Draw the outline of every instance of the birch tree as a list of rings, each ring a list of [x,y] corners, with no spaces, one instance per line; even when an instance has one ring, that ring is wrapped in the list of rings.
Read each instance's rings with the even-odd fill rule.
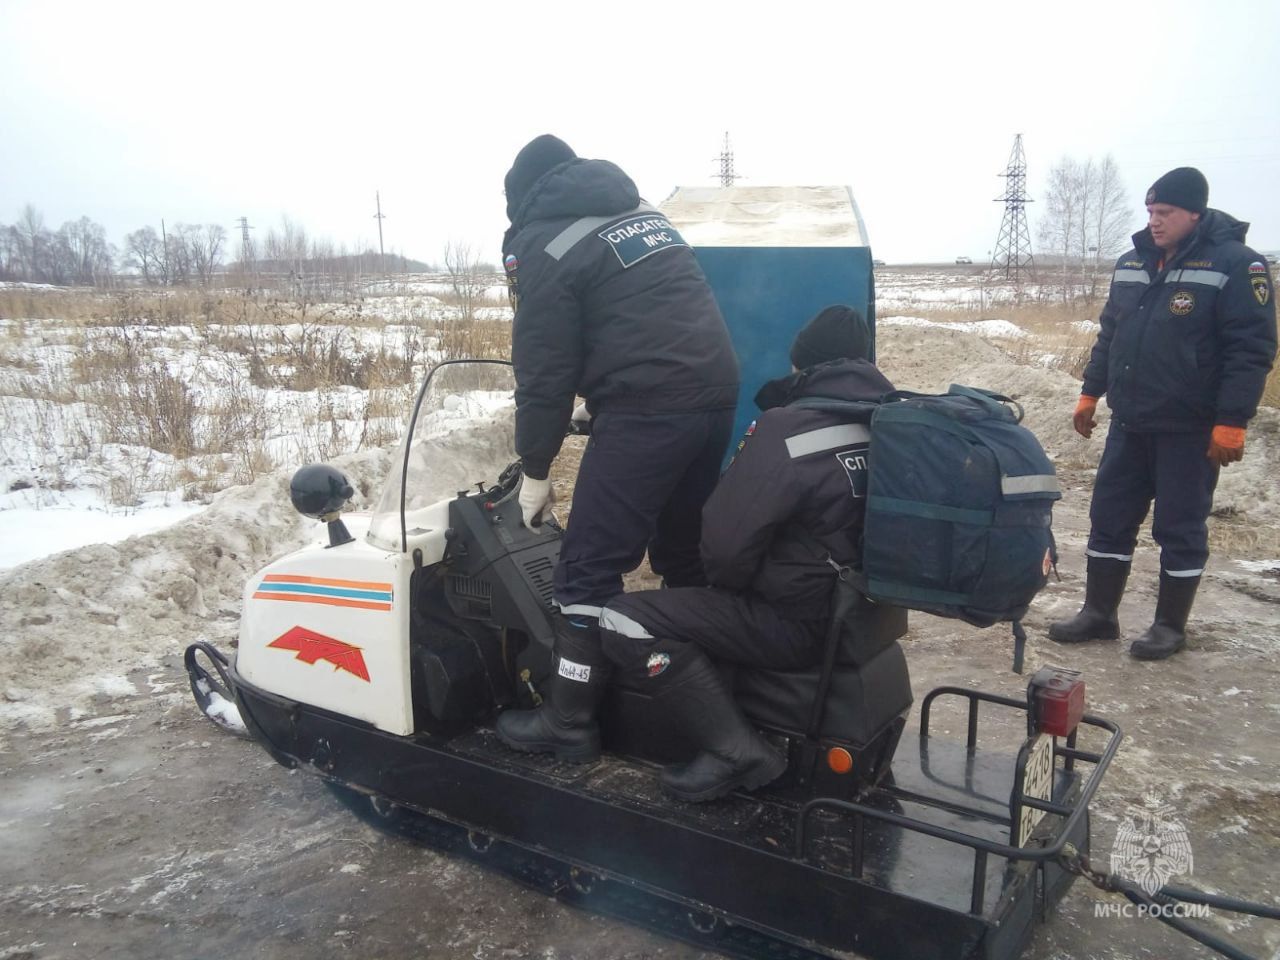
[[[1050,169],[1038,232],[1042,248],[1052,251],[1062,259],[1062,296],[1067,301],[1079,291],[1092,300],[1097,294],[1097,280],[1105,262],[1122,250],[1130,230],[1137,223],[1133,206],[1128,199],[1114,159],[1109,153],[1099,162],[1090,157],[1082,163],[1069,156],[1063,157]],[[1079,280],[1073,283],[1071,276],[1074,266]]]

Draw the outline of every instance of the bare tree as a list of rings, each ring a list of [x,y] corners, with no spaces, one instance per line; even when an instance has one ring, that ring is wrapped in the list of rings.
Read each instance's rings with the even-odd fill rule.
[[[124,262],[125,266],[136,271],[146,284],[167,285],[168,279],[165,270],[165,252],[162,240],[153,227],[146,226],[127,235],[125,239]]]
[[[56,249],[60,267],[59,273],[71,282],[82,285],[103,286],[110,282],[114,259],[114,249],[107,243],[104,228],[86,216],[76,221],[69,221],[60,228],[56,238]]]
[[[192,252],[189,241],[193,233],[199,229],[197,226],[177,222],[165,235],[165,250],[167,277],[168,282],[173,285],[189,285],[195,273]]]
[[[20,269],[24,279],[35,282],[47,282],[50,278],[50,267],[52,238],[44,224],[43,216],[30,204],[26,204],[14,228]]]
[[[16,229],[11,226],[0,224],[0,280],[20,280],[21,263]]]
[[[202,225],[183,225],[181,229],[188,252],[192,272],[202,285],[209,285],[213,274],[221,264],[222,250],[226,240],[226,230],[220,225],[212,224]]]
[[[1132,207],[1128,205],[1118,169],[1112,156],[1108,155],[1099,163],[1090,158],[1081,164],[1069,156],[1063,158],[1050,170],[1039,233],[1042,246],[1055,252],[1062,260],[1062,294],[1065,301],[1080,292],[1092,300],[1097,294],[1097,279],[1104,260],[1120,252],[1132,222]],[[1079,279],[1073,283],[1071,277],[1073,265]]]
[[[1082,186],[1082,176],[1080,167],[1072,157],[1064,157],[1051,168],[1044,196],[1044,215],[1039,225],[1039,240],[1043,250],[1052,250],[1062,259],[1062,293],[1064,301],[1070,298],[1069,269],[1073,247],[1078,241]]]
[[[475,317],[475,310],[483,298],[487,284],[487,265],[480,261],[468,242],[448,241],[444,251],[444,263],[455,300],[460,309],[462,321],[472,321]]]
[[[1120,176],[1118,168],[1112,155],[1107,154],[1097,168],[1096,181],[1096,196],[1092,211],[1094,264],[1091,276],[1095,285],[1103,263],[1118,255],[1127,245],[1128,238],[1135,225],[1134,211]],[[1097,295],[1096,287],[1091,283],[1090,292],[1091,299]]]

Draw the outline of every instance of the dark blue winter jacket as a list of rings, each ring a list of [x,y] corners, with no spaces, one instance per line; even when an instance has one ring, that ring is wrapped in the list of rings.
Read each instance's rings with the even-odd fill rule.
[[[607,410],[649,413],[691,412],[735,407],[740,373],[725,323],[694,253],[661,212],[642,203],[632,180],[618,166],[603,160],[572,159],[541,176],[518,207],[503,242],[504,265],[515,305],[512,354],[517,385],[516,448],[530,477],[544,478],[562,443],[576,394],[583,395],[592,414]]]
[[[894,387],[869,360],[843,360],[825,363],[765,384],[755,398],[762,411],[703,509],[701,555],[709,583],[722,589],[748,592],[770,604],[785,619],[827,619],[835,579],[828,557],[842,564],[860,565],[867,478],[866,459],[870,441],[869,422],[874,405]],[[850,414],[796,405],[803,400],[855,401],[867,404],[863,423],[854,422]]]
[[[1276,315],[1270,273],[1265,260],[1242,242],[1249,226],[1220,211],[1210,209],[1168,262],[1161,264],[1163,254],[1146,228],[1133,236],[1134,248],[1118,260],[1107,302],[1100,316],[1101,330],[1084,373],[1083,394],[1098,397],[1104,395],[1118,425],[1130,431],[1171,432],[1202,430],[1218,424],[1243,428],[1254,415],[1277,350]]]

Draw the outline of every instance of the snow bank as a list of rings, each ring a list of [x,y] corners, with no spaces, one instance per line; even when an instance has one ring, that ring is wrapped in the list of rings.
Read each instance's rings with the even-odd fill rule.
[[[0,660],[6,667],[0,686],[0,730],[17,721],[38,729],[54,725],[61,711],[89,709],[135,692],[123,676],[136,668],[153,666],[163,657],[180,654],[188,643],[202,638],[226,648],[237,633],[243,585],[250,574],[273,558],[323,536],[320,525],[295,513],[288,495],[292,468],[276,472],[254,484],[222,491],[205,511],[159,532],[111,544],[87,546],[29,563],[0,575]],[[371,503],[390,465],[391,453],[379,449],[335,460],[357,490],[353,503],[358,509]]]

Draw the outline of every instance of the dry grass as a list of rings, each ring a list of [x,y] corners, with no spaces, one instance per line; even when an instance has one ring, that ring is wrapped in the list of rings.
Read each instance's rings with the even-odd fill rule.
[[[1035,364],[1063,370],[1080,379],[1088,360],[1097,333],[1083,327],[1083,322],[1096,323],[1102,304],[1077,301],[1065,304],[1059,303],[1027,302],[1020,305],[1003,303],[984,314],[976,310],[939,307],[911,307],[910,315],[940,322],[968,322],[990,319],[993,312],[1032,335],[1024,340],[1011,340],[1002,345],[1018,363]],[[1276,365],[1269,376],[1260,402],[1261,406],[1280,407],[1280,364]]]
[[[942,323],[975,322],[994,319],[993,314],[1015,325],[1030,335],[1025,338],[1009,339],[1000,343],[1013,359],[1019,363],[1064,370],[1077,378],[1081,378],[1096,335],[1082,324],[1097,321],[1097,307],[1080,301],[1066,304],[1027,301],[1021,304],[1002,303],[984,313],[977,309],[911,306],[909,315]]]
[[[225,292],[171,291],[96,292],[0,290],[0,312],[9,319],[0,325],[0,416],[13,425],[12,440],[36,448],[42,485],[61,483],[66,463],[93,461],[106,445],[113,445],[114,474],[100,484],[111,503],[134,503],[147,477],[156,475],[155,454],[174,458],[169,481],[181,485],[186,498],[204,498],[230,484],[248,482],[288,461],[328,459],[361,448],[386,446],[396,441],[428,365],[441,359],[510,357],[510,324],[501,320],[465,319],[434,297],[407,297],[328,304]]]

